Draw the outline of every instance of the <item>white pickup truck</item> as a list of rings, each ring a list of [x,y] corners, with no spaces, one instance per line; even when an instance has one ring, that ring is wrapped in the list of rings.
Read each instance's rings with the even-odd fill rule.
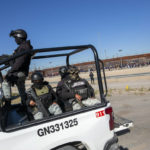
[[[89,57],[93,54],[94,61],[91,62],[95,68],[97,79],[96,81],[97,83],[96,97],[100,100],[101,103],[97,105],[83,108],[79,110],[66,112],[56,116],[52,116],[39,120],[30,120],[25,112],[21,111],[20,104],[12,104],[11,109],[7,110],[3,105],[4,102],[1,103],[0,114],[0,150],[119,150],[118,141],[116,133],[120,131],[128,128],[132,125],[132,121],[128,121],[120,118],[114,124],[114,116],[112,107],[109,101],[106,100],[107,90],[106,80],[105,78],[103,62],[99,59],[97,51],[93,45],[81,45],[83,46],[78,46],[58,47],[54,48],[38,49],[32,50],[33,60],[40,60],[44,59],[60,58],[65,57],[66,65],[69,65],[72,59],[72,55],[74,60],[79,56],[84,56],[89,53],[86,51],[90,51]],[[26,51],[23,53],[0,61],[0,71],[3,72],[3,70],[7,68],[6,63],[7,62],[23,55],[27,52]],[[50,81],[50,84],[57,83]],[[38,55],[44,53],[47,55]],[[2,98],[2,90],[0,94]],[[74,57],[76,53],[77,57]],[[83,72],[84,75],[87,72]],[[14,98],[12,97],[12,103]],[[101,77],[104,75],[104,78]]]

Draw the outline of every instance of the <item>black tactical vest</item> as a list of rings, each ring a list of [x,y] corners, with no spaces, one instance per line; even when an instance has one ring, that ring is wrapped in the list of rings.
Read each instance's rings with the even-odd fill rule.
[[[82,98],[82,100],[87,99],[89,94],[88,93],[88,88],[85,81],[81,79],[77,81],[73,81],[69,80],[66,82],[66,86],[69,86],[67,88],[71,91],[76,94],[79,94]]]
[[[45,108],[48,108],[53,102],[53,98],[52,94],[50,90],[50,87],[47,85],[45,85],[42,89],[38,90],[35,89],[35,92],[37,96],[41,99],[41,101]]]

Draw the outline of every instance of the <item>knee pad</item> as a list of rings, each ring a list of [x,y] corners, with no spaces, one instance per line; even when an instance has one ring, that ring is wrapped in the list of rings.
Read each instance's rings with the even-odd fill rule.
[[[51,114],[56,115],[63,113],[62,112],[62,111],[58,104],[52,104],[48,109]]]
[[[5,81],[2,83],[2,89],[4,97],[4,98],[9,99],[11,98],[11,87],[9,83]]]
[[[43,119],[43,113],[41,112],[37,112],[34,116],[35,121],[36,120],[41,119]]]

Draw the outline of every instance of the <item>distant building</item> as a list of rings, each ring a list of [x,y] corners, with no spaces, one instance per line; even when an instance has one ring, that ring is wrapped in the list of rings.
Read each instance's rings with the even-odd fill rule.
[[[110,67],[115,68],[120,67],[118,68],[129,67],[136,67],[148,65],[150,64],[150,53],[146,53],[148,54],[144,54],[129,56],[120,57],[109,59],[107,59],[103,60],[105,67],[105,68],[109,68]]]
[[[144,54],[129,56],[120,57],[108,59],[101,60],[104,62],[105,69],[109,69],[110,71],[110,69],[119,68],[126,68],[124,67],[128,68],[137,67],[148,65],[150,65],[150,53],[146,53],[148,54]],[[80,72],[88,72],[92,69],[94,72],[95,70],[95,65],[94,61],[90,62],[86,62],[77,64],[73,64],[79,68]],[[47,77],[58,76],[59,74],[59,67],[52,67],[54,68],[50,68],[41,70],[38,70],[43,73],[44,76]],[[30,76],[32,73],[33,72],[30,72]]]

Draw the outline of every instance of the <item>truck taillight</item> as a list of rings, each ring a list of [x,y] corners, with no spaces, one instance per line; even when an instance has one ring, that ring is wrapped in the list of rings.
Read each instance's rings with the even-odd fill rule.
[[[113,111],[112,107],[109,107],[105,109],[105,113],[109,115],[110,117],[109,124],[110,130],[113,130],[114,128],[114,120]]]

